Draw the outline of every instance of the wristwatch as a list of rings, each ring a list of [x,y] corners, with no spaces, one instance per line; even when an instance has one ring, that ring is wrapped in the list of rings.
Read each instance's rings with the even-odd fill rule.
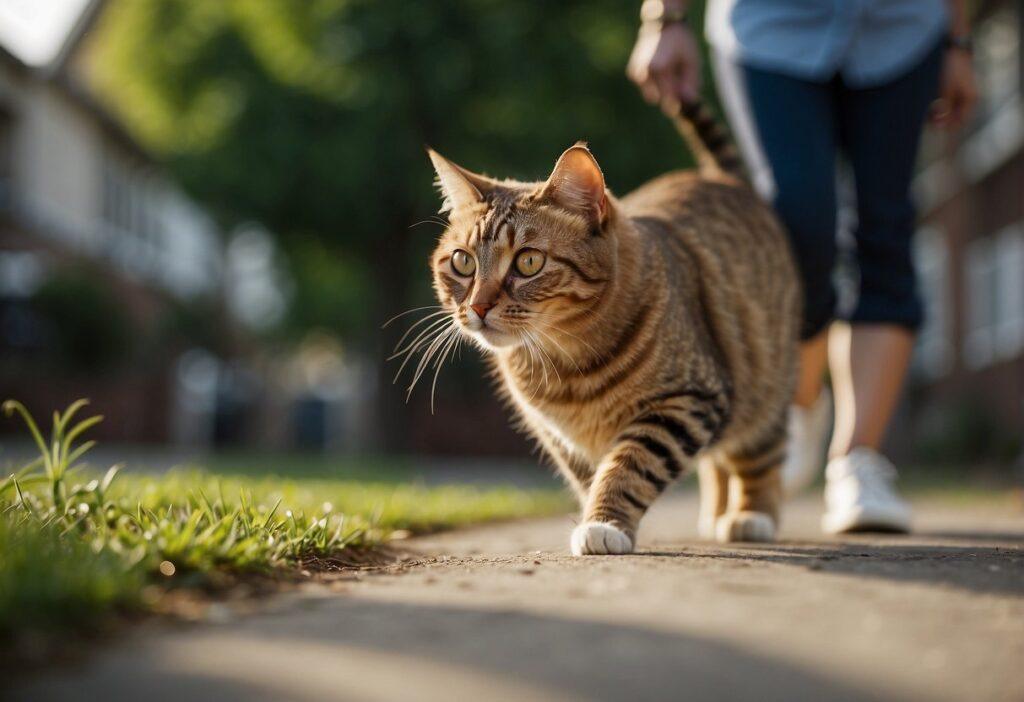
[[[947,35],[945,42],[945,47],[948,49],[955,49],[963,51],[969,54],[973,54],[973,42],[971,36],[967,34],[962,34],[958,35]]]
[[[675,23],[685,23],[687,18],[688,13],[686,8],[677,6],[666,6],[664,0],[645,0],[641,6],[640,15],[642,23],[647,24],[656,24],[662,26]]]

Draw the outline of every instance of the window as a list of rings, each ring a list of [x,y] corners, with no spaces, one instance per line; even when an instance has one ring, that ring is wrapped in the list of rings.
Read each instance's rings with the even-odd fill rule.
[[[1018,8],[1012,3],[1007,3],[980,21],[974,32],[976,49],[975,63],[980,92],[978,110],[978,116],[983,121],[994,114],[1001,106],[1015,97],[1019,97],[1022,89],[1020,36],[1021,18]]]
[[[1006,228],[995,235],[972,242],[967,250],[965,283],[967,303],[966,332],[964,340],[964,359],[969,368],[980,368],[1002,359],[1014,358],[1024,350],[1024,222]]]
[[[1024,221],[1002,231],[998,236],[995,248],[998,274],[996,297],[996,311],[995,348],[998,357],[1005,359],[1015,358],[1024,350]]]
[[[111,154],[104,153],[102,179],[103,187],[103,219],[109,224],[117,226],[125,226],[125,212],[127,200],[127,194],[121,166]]]
[[[13,116],[4,106],[0,105],[0,209],[8,207],[11,203],[11,198],[14,142],[13,144],[14,121]]]

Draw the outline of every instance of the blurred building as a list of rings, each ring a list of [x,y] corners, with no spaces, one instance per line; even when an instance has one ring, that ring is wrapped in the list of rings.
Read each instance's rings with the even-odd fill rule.
[[[219,234],[212,220],[162,173],[144,151],[93,98],[73,68],[78,44],[99,11],[100,3],[67,0],[47,3],[5,3],[0,12],[0,395],[19,397],[44,414],[78,396],[91,397],[108,417],[106,433],[136,439],[166,439],[174,390],[171,369],[175,344],[186,344],[171,331],[193,302],[216,300],[224,259]]]
[[[248,444],[273,448],[358,449],[365,431],[355,408],[366,402],[365,368],[324,341],[270,350],[257,337],[275,326],[285,315],[290,281],[280,268],[274,238],[257,224],[246,224],[224,234],[206,211],[188,197],[91,93],[78,49],[105,5],[101,0],[49,0],[42,3],[0,0],[0,398],[17,397],[39,418],[83,396],[107,419],[94,433],[99,438],[139,442],[173,442],[194,445]]]
[[[907,424],[901,426],[897,440],[912,440],[919,456],[937,459],[962,460],[976,456],[1001,461],[1019,453],[1024,429],[1024,54],[1024,20],[1021,3],[1014,0],[980,3],[975,25],[975,56],[981,98],[973,125],[959,138],[930,133],[924,149],[924,167],[914,184],[922,218],[917,254],[929,315],[918,344]]]

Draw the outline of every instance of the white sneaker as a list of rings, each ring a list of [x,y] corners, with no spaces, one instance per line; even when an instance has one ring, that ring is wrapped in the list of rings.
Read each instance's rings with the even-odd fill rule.
[[[791,497],[806,489],[813,483],[824,467],[826,451],[831,427],[832,413],[832,395],[826,387],[811,407],[805,408],[798,405],[791,405],[788,422],[788,437],[786,458],[782,468],[783,491],[787,497]]]
[[[847,455],[831,460],[827,466],[825,495],[826,511],[822,519],[822,528],[826,533],[834,534],[864,531],[909,532],[911,516],[909,505],[900,497],[895,488],[896,470],[890,461],[872,449],[861,447],[853,450]]]

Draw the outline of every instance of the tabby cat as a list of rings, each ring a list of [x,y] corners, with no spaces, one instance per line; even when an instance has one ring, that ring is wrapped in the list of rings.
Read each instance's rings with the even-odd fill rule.
[[[540,442],[579,497],[583,517],[570,538],[573,555],[631,553],[641,518],[660,493],[691,467],[697,467],[701,487],[700,534],[721,541],[772,541],[777,527],[787,411],[794,384],[799,302],[797,276],[786,239],[774,215],[738,174],[738,159],[722,129],[700,103],[682,108],[676,124],[699,157],[700,169],[663,175],[620,199],[608,192],[600,166],[582,142],[563,152],[546,182],[501,181],[473,173],[428,150],[450,218],[431,260],[435,289],[444,313],[487,354],[524,428]]]

